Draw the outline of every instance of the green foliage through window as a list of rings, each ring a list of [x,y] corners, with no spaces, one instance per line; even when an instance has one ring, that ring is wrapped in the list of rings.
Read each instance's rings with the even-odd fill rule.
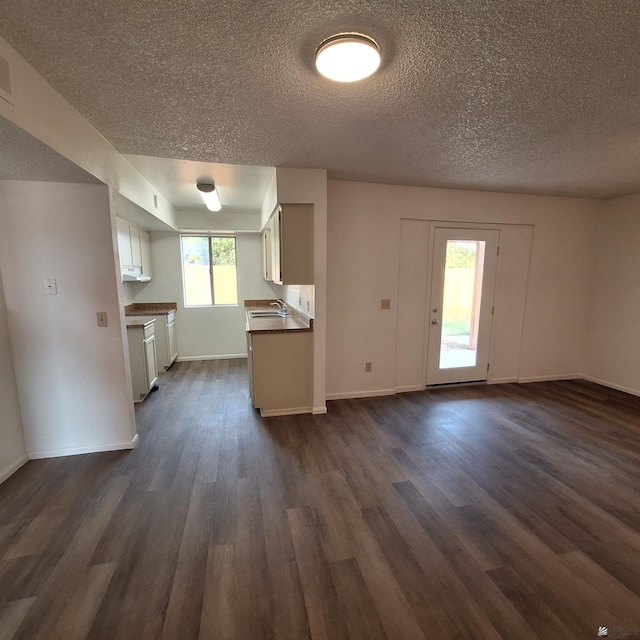
[[[235,238],[231,237],[216,237],[211,239],[212,241],[212,245],[213,265],[236,265],[236,257]]]
[[[477,247],[476,243],[462,243],[458,241],[447,243],[446,266],[448,268],[474,268],[476,263]]]

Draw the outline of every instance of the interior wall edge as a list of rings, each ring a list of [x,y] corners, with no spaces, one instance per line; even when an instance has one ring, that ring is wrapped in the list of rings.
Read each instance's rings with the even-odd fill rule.
[[[0,471],[0,484],[1,484],[14,474],[17,471],[30,459],[28,455],[24,454],[17,460],[10,464]]]

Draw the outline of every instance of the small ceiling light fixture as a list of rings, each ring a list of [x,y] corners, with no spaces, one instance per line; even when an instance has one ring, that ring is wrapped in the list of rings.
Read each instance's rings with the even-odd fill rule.
[[[206,207],[211,211],[216,212],[221,210],[222,206],[214,183],[206,183],[198,182],[196,186],[205,203]]]
[[[321,74],[330,79],[340,82],[354,82],[366,78],[375,72],[380,64],[380,50],[378,45],[371,37],[357,33],[339,33],[324,40],[317,49],[315,56],[316,67]]]

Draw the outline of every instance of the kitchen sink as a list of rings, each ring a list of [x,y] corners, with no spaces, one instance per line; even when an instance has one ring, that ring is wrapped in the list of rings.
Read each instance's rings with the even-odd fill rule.
[[[287,317],[283,312],[276,310],[253,310],[248,312],[251,318],[261,318],[282,317]]]

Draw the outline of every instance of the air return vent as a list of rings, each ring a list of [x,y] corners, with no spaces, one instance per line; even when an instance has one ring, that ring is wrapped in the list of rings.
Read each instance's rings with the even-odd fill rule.
[[[2,98],[13,104],[13,100],[11,98],[11,85],[9,65],[7,61],[0,56],[0,98]]]

